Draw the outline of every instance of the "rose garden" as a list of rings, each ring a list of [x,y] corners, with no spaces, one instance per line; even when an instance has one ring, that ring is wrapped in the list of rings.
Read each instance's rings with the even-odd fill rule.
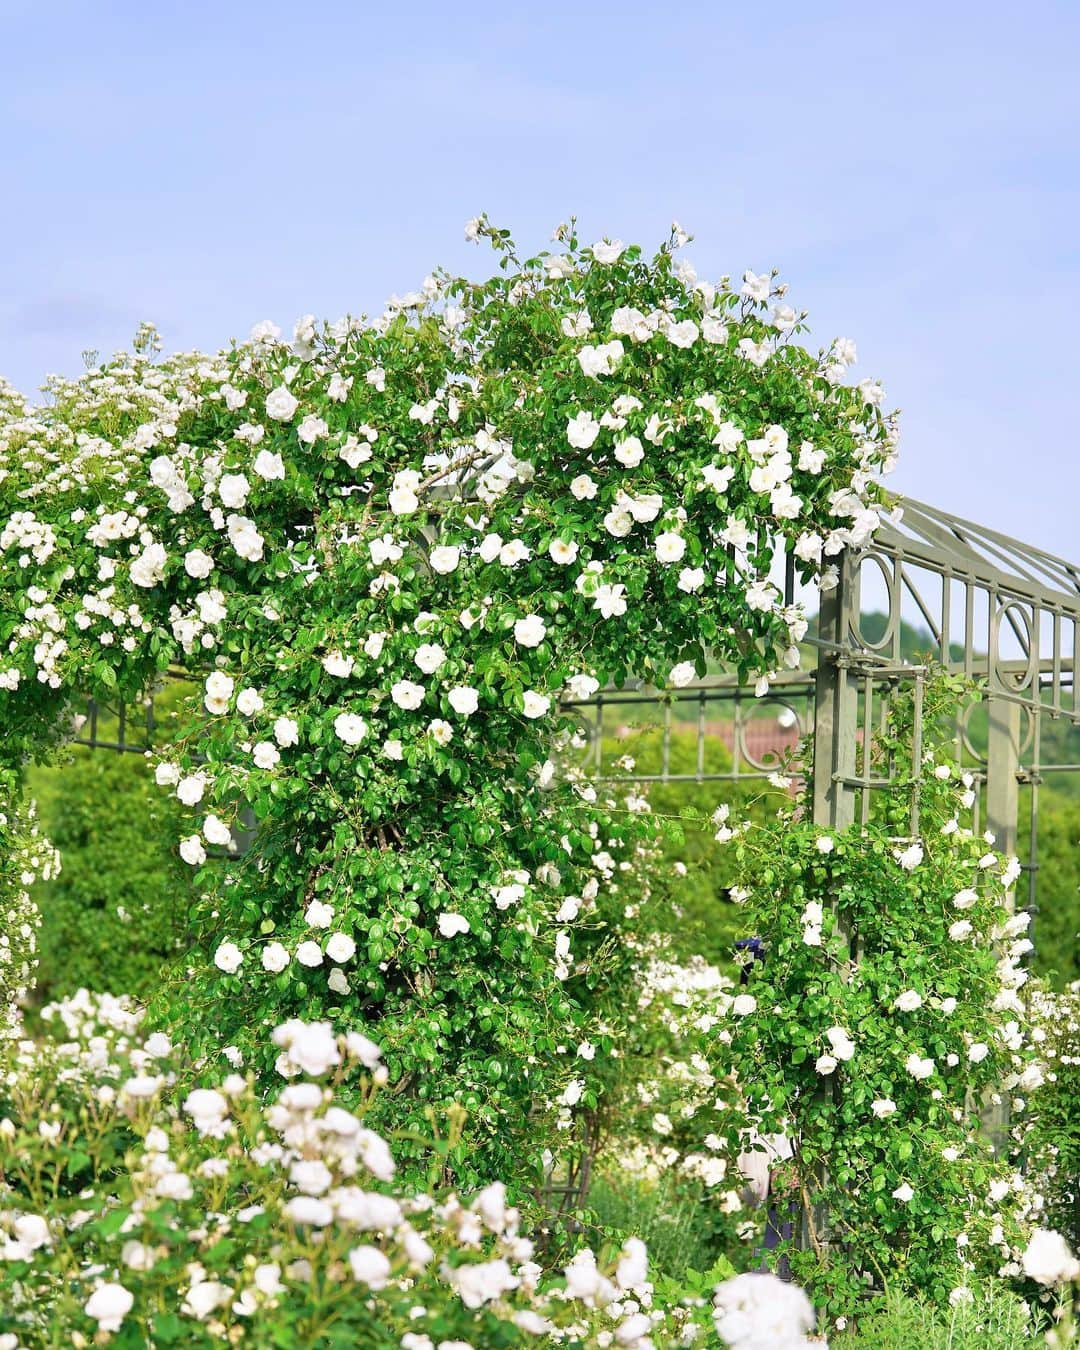
[[[850,570],[895,512],[883,480],[902,451],[881,384],[855,375],[852,340],[808,350],[805,319],[775,274],[699,280],[677,228],[653,257],[611,239],[588,244],[569,223],[533,258],[482,216],[467,231],[497,259],[484,284],[436,272],[377,317],[260,325],[225,351],[159,357],[155,332],[34,404],[0,388],[0,1346],[519,1347],[1017,1346],[1075,1344],[1080,994],[1035,967],[1017,851],[979,816],[981,778],[954,727],[984,690],[970,673],[927,661],[914,683],[894,667],[879,719],[847,742],[848,767],[823,777],[826,680],[817,680],[817,732],[746,793],[700,782],[681,805],[642,760],[597,774],[583,754],[583,708],[606,693],[644,688],[657,707],[719,675],[765,701],[807,667]],[[33,804],[44,764],[70,761],[84,706],[137,707],[150,697],[169,714],[122,809],[133,854],[149,833],[165,859],[157,883],[106,923],[75,906],[54,924],[48,897],[74,873]],[[686,899],[703,850],[718,870],[705,902]],[[862,775],[861,810],[822,811]],[[620,750],[600,711],[601,767]]]

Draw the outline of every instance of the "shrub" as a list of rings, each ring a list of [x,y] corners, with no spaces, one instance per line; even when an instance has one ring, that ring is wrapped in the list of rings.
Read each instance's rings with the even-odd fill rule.
[[[1063,989],[1080,978],[1080,874],[1076,863],[1080,853],[1080,801],[1052,788],[1042,787],[1039,792],[1038,814],[1036,891],[1038,910],[1033,922],[1034,968],[1056,988]]]
[[[918,1294],[891,1291],[878,1309],[859,1319],[858,1327],[834,1340],[834,1350],[863,1347],[867,1350],[993,1350],[1018,1350],[1044,1341],[1036,1333],[1031,1314],[1023,1300],[1001,1283],[989,1281],[957,1286],[953,1300],[943,1305]]]
[[[876,381],[845,382],[855,346],[843,339],[814,354],[796,341],[804,326],[772,273],[707,284],[676,256],[686,237],[677,228],[655,255],[560,227],[555,250],[522,259],[506,232],[481,218],[469,230],[497,250],[497,274],[480,283],[438,272],[373,320],[299,321],[289,342],[268,322],[227,351],[154,360],[155,334],[142,330],[133,356],[49,387],[50,402],[31,411],[7,400],[0,411],[0,806],[13,801],[24,759],[57,737],[76,694],[137,697],[171,664],[184,663],[202,687],[202,722],[171,746],[156,771],[192,813],[180,849],[200,891],[190,960],[156,1010],[203,1054],[218,1055],[223,1037],[269,1085],[277,1081],[268,1031],[291,1016],[378,1028],[392,1089],[374,1109],[423,1140],[435,1116],[463,1106],[469,1135],[443,1160],[465,1185],[503,1174],[528,1186],[567,1140],[566,1114],[597,1107],[593,1078],[558,1048],[596,1036],[624,989],[623,936],[640,933],[621,870],[655,831],[639,814],[557,774],[552,746],[571,731],[559,701],[635,675],[678,687],[716,658],[767,687],[771,673],[796,660],[807,620],[771,580],[783,550],[803,582],[836,580],[832,555],[872,537],[882,495],[876,476],[895,462],[895,429]],[[251,851],[228,867],[210,860],[251,811],[260,824]]]
[[[1031,1007],[1041,1083],[1030,1095],[1030,1124],[1025,1113],[1013,1131],[1023,1150],[1031,1183],[1043,1197],[1047,1226],[1063,1234],[1074,1249],[1080,1249],[1080,985],[1076,984],[1061,994],[1037,988],[1032,994]]]
[[[357,1032],[337,1038],[328,1024],[289,1022],[273,1034],[289,1082],[267,1102],[239,1072],[196,1088],[186,1053],[159,1033],[147,1036],[129,1000],[81,993],[41,1014],[61,1035],[38,1047],[10,1043],[0,1050],[0,1333],[14,1344],[56,1347],[109,1343],[118,1349],[229,1344],[425,1350],[437,1343],[499,1348],[529,1345],[547,1331],[568,1346],[613,1344],[644,1350],[680,1345],[691,1320],[707,1321],[707,1310],[654,1301],[644,1244],[634,1239],[600,1258],[583,1248],[554,1280],[540,1269],[502,1183],[491,1183],[468,1203],[451,1194],[410,1193],[398,1183],[392,1149],[364,1120],[387,1077],[377,1046]],[[335,1100],[343,1080],[363,1075],[352,1112]],[[437,1147],[453,1148],[460,1118]]]
[[[99,992],[121,987],[144,1001],[159,986],[162,966],[184,949],[192,894],[189,873],[175,855],[175,842],[180,826],[179,805],[164,796],[154,782],[151,767],[138,755],[81,751],[65,767],[51,771],[54,793],[45,827],[64,864],[58,877],[39,885],[34,893],[42,916],[36,997],[48,1001],[71,994],[81,987]]]
[[[808,1250],[787,1253],[795,1269],[834,1314],[850,1314],[867,1283],[919,1289],[940,1302],[971,1267],[987,1275],[1016,1262],[1021,1219],[1033,1200],[1016,1168],[993,1154],[972,1104],[1012,1089],[1015,1103],[1041,1077],[1026,1030],[1023,1000],[1026,914],[1010,914],[1005,901],[1019,874],[1019,863],[996,855],[968,824],[975,799],[972,781],[950,757],[948,743],[928,744],[920,764],[910,760],[910,700],[898,699],[874,753],[894,760],[896,780],[875,794],[873,816],[839,834],[813,825],[799,802],[769,826],[736,830],[731,844],[742,867],[749,921],[762,941],[765,960],[753,962],[730,1046],[717,1047],[720,1063],[735,1063],[745,1101],[763,1133],[784,1132],[795,1153],[784,1171],[809,1236]],[[959,682],[941,675],[925,690],[926,725],[954,703]],[[918,836],[910,835],[913,791],[920,805]],[[821,1203],[825,1206],[829,1231],[819,1231]]]

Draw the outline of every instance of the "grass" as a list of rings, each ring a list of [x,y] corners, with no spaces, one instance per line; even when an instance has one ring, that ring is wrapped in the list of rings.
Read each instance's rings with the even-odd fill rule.
[[[1022,1299],[1003,1285],[988,1284],[971,1287],[975,1302],[954,1307],[939,1306],[924,1298],[891,1292],[880,1307],[870,1314],[860,1318],[856,1329],[830,1335],[830,1344],[837,1350],[945,1350],[1017,1350],[1043,1343]]]

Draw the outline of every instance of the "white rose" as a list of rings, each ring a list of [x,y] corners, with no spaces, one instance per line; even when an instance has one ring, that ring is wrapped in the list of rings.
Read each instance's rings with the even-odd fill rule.
[[[236,706],[238,711],[245,716],[252,716],[263,710],[264,702],[257,690],[251,687],[246,687],[237,695]]]
[[[425,690],[422,686],[408,680],[401,680],[392,685],[391,696],[395,704],[403,710],[412,710],[417,708],[423,700]]]
[[[531,720],[544,716],[549,710],[551,705],[551,698],[532,690],[526,690],[523,696],[523,707],[524,715]]]
[[[224,474],[220,480],[218,487],[218,494],[223,504],[229,509],[239,509],[245,505],[249,491],[249,484],[247,478],[242,474]]]
[[[154,586],[163,579],[167,555],[165,548],[159,543],[151,543],[136,557],[130,565],[130,577],[133,584],[148,589]]]
[[[477,711],[479,701],[477,689],[466,686],[460,686],[450,690],[447,696],[448,701],[455,712],[462,716],[468,717]]]
[[[596,262],[607,265],[615,262],[625,250],[626,246],[621,240],[617,239],[612,241],[604,241],[598,242],[592,246],[592,255]]]
[[[698,338],[699,332],[697,325],[691,320],[686,320],[681,322],[669,325],[666,334],[668,341],[673,345],[679,348],[691,348]]]
[[[614,458],[625,467],[630,468],[636,467],[643,461],[645,454],[644,449],[639,438],[633,435],[616,444],[614,451]]]
[[[340,931],[331,935],[327,943],[326,952],[329,957],[336,962],[343,963],[352,959],[356,950],[356,943],[352,938]]]
[[[260,561],[263,555],[264,541],[251,519],[231,513],[226,522],[230,542],[238,555],[248,561]]]
[[[256,457],[252,465],[253,472],[266,481],[281,480],[285,479],[285,468],[283,459],[280,455],[263,449]]]
[[[426,643],[418,647],[414,655],[414,662],[421,671],[426,674],[433,674],[446,662],[446,654],[443,648],[437,644]]]
[[[1069,1283],[1080,1278],[1080,1264],[1070,1251],[1064,1238],[1054,1230],[1034,1229],[1022,1259],[1023,1272],[1029,1277],[1046,1286]]]
[[[389,1281],[391,1273],[391,1263],[382,1251],[372,1245],[362,1245],[349,1252],[349,1262],[353,1277],[359,1282],[374,1290],[382,1289]]]
[[[432,569],[437,573],[446,575],[453,572],[458,568],[460,557],[460,549],[456,546],[439,546],[432,550],[429,559]]]
[[[297,744],[299,738],[297,721],[287,717],[280,717],[274,721],[273,732],[278,745],[284,748]]]
[[[514,625],[514,637],[516,642],[523,647],[534,648],[542,643],[546,635],[546,625],[540,617],[535,615],[529,615],[516,621]]]
[[[599,434],[600,424],[589,411],[584,410],[579,412],[567,422],[567,437],[570,445],[575,448],[586,449],[591,447]]]
[[[290,421],[298,406],[298,401],[285,386],[278,386],[267,397],[265,406],[267,415],[274,420],[283,421]]]
[[[290,961],[290,954],[284,946],[277,942],[272,942],[263,948],[261,956],[261,962],[264,969],[270,973],[279,973],[287,967]]]
[[[257,767],[264,770],[272,770],[280,761],[280,752],[272,742],[262,741],[255,745],[252,752],[253,760]]]
[[[243,955],[239,948],[236,944],[227,941],[219,945],[214,956],[214,965],[224,973],[231,974],[238,970],[243,960]]]
[[[215,846],[226,847],[233,843],[231,832],[227,824],[214,814],[208,814],[203,824],[203,834],[208,843]]]
[[[686,552],[686,541],[680,534],[673,532],[665,532],[658,536],[654,546],[657,559],[662,563],[667,564],[680,561]]]
[[[419,507],[419,500],[416,494],[412,489],[404,488],[393,488],[388,496],[388,504],[391,511],[396,515],[404,515],[411,514],[417,511]]]
[[[184,567],[188,575],[195,579],[205,579],[214,568],[214,561],[207,553],[200,549],[193,549],[186,554],[184,560]]]
[[[915,1080],[924,1080],[933,1075],[935,1066],[934,1060],[930,1058],[922,1058],[913,1052],[905,1062],[905,1069]]]
[[[368,725],[363,718],[351,713],[342,713],[335,718],[334,725],[335,733],[342,742],[351,746],[357,745],[366,737],[368,730]]]
[[[206,854],[202,841],[198,835],[193,835],[182,840],[179,846],[179,853],[184,862],[192,866],[201,866],[206,860]]]
[[[439,746],[448,745],[453,736],[453,730],[449,723],[442,719],[433,719],[428,727],[428,732]]]
[[[101,1332],[112,1333],[120,1330],[124,1318],[134,1304],[134,1296],[121,1285],[114,1283],[104,1283],[96,1288],[84,1305],[84,1311],[87,1316],[96,1321]]]
[[[622,505],[638,523],[649,523],[657,517],[662,507],[662,497],[658,494],[647,494],[640,497],[627,497]]]
[[[343,678],[348,677],[352,673],[354,666],[354,659],[337,651],[333,651],[327,654],[322,660],[323,669],[332,676]]]
[[[326,436],[329,430],[328,424],[321,418],[309,413],[303,420],[297,429],[297,437],[306,444],[312,445],[319,439]]]
[[[183,804],[190,806],[197,804],[203,797],[207,783],[206,774],[196,773],[185,777],[178,782],[176,788],[176,795]]]
[[[312,900],[306,909],[304,917],[309,926],[319,928],[329,928],[334,919],[334,910],[332,906],[322,901]]]

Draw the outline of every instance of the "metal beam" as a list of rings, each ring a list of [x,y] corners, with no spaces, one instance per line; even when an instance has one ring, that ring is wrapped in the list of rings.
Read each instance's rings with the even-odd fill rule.
[[[815,823],[840,831],[855,819],[855,793],[852,786],[856,765],[857,687],[842,649],[847,643],[850,615],[858,612],[858,580],[845,555],[841,561],[839,582],[833,590],[821,593],[817,630],[828,646],[819,649],[815,679],[816,685],[813,736],[813,819]]]

